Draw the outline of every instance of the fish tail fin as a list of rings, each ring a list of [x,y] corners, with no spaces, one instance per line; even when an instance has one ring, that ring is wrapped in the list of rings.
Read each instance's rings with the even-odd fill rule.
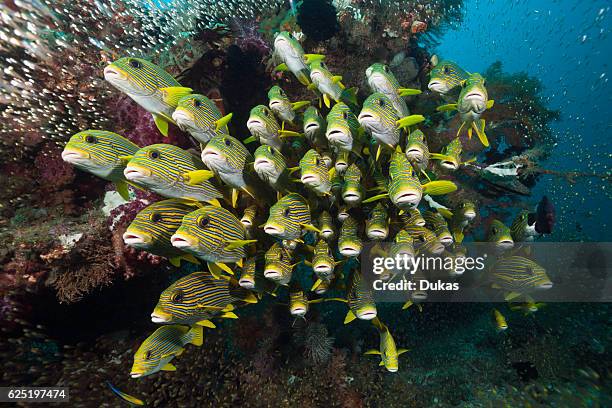
[[[202,346],[203,342],[203,326],[199,325],[193,325],[190,330],[189,332],[191,339],[190,338],[190,343],[196,346]]]
[[[372,323],[377,329],[382,330],[384,329],[384,325],[379,319],[377,315],[373,320],[372,318]]]
[[[432,181],[427,183],[422,186],[424,194],[435,195],[441,195],[450,193],[457,190],[457,185],[451,181],[447,180],[438,180]]]
[[[489,142],[484,130],[485,128],[485,124],[486,124],[484,119],[480,119],[478,122],[478,126],[475,125],[474,127],[476,131],[476,133],[483,146],[487,147],[489,146]]]
[[[160,115],[154,114],[152,114],[156,126],[160,132],[164,137],[168,137],[168,132],[169,124],[167,120]]]

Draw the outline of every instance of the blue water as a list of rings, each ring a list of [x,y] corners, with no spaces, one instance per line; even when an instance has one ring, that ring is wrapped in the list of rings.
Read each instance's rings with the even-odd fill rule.
[[[466,0],[464,4],[464,20],[455,24],[445,34],[435,52],[442,58],[454,60],[471,72],[483,72],[493,62],[502,60],[504,72],[525,71],[541,80],[544,86],[543,93],[550,108],[561,110],[561,119],[552,126],[559,141],[553,155],[542,167],[563,171],[576,171],[601,173],[610,172],[612,152],[609,141],[612,128],[612,84],[610,80],[612,60],[611,14],[612,3],[608,1],[537,0],[501,1]],[[535,206],[542,194],[550,195],[557,206],[557,232],[550,238],[556,240],[577,240],[608,241],[607,228],[609,224],[609,214],[606,210],[610,205],[610,184],[594,178],[582,178],[573,186],[558,177],[543,176],[529,199]]]

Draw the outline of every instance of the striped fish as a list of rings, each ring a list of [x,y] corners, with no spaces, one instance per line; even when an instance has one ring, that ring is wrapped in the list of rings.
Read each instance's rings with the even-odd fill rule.
[[[353,151],[359,155],[364,139],[364,130],[360,125],[355,115],[346,104],[341,102],[335,104],[326,117],[327,123],[326,131],[325,135],[330,145],[340,150]]]
[[[342,78],[339,76],[334,76],[328,69],[325,63],[321,59],[313,61],[309,66],[310,70],[310,78],[313,84],[309,85],[309,89],[317,89],[321,93],[326,107],[330,109],[331,101],[342,102],[355,106],[357,105],[357,100],[356,95],[357,91],[355,88],[345,89],[344,85],[341,82]]]
[[[463,242],[464,234],[464,230],[468,223],[474,220],[476,216],[476,207],[474,203],[470,201],[463,201],[450,215],[450,220],[449,225],[455,241],[459,243]]]
[[[359,236],[359,230],[360,226],[358,221],[350,215],[343,222],[340,231],[338,241],[338,249],[341,254],[346,257],[357,257],[361,252],[363,245],[361,238]]]
[[[282,150],[283,144],[281,137],[296,136],[301,136],[299,133],[282,129],[278,123],[272,111],[266,105],[257,105],[251,109],[249,118],[247,122],[247,126],[252,136],[244,140],[244,143],[250,143],[257,140],[260,144],[264,144],[272,146],[279,150]]]
[[[319,215],[318,219],[317,226],[320,231],[319,235],[324,239],[330,241],[335,235],[335,228],[333,220],[331,215],[326,211],[322,211]]]
[[[129,161],[124,171],[125,178],[130,181],[168,198],[179,198],[198,201],[204,201],[214,205],[219,205],[217,198],[222,197],[222,193],[210,181],[204,180],[195,185],[189,185],[182,174],[197,170],[205,170],[204,166],[200,159],[180,148],[169,144],[155,144],[140,149],[131,157],[126,157]]]
[[[429,253],[438,255],[442,253],[445,247],[439,240],[435,233],[427,228],[414,225],[410,226],[406,225],[403,229],[407,231],[413,239],[415,249],[420,253]]]
[[[113,393],[123,400],[132,405],[139,406],[144,406],[145,402],[142,400],[138,398],[121,391],[108,381],[106,381],[107,386],[110,388]]]
[[[275,84],[268,92],[269,107],[282,122],[288,122],[293,125],[296,117],[295,111],[309,105],[310,101],[305,101],[291,102],[283,89]]]
[[[353,162],[347,169],[343,177],[342,193],[341,194],[344,201],[347,205],[354,206],[359,204],[362,200],[364,196],[364,189],[362,183],[362,173],[358,166]]]
[[[408,133],[405,152],[406,156],[413,166],[415,168],[424,171],[428,166],[430,154],[424,133],[420,129],[415,129]]]
[[[326,240],[320,239],[314,247],[312,265],[313,270],[319,280],[330,281],[333,276],[336,265],[340,263],[335,261],[333,252]]]
[[[287,285],[290,281],[295,264],[292,264],[292,255],[290,251],[284,248],[277,243],[274,243],[265,254],[265,259],[264,276],[279,285]]]
[[[374,301],[373,293],[364,280],[359,270],[354,269],[351,273],[347,295],[347,301],[349,309],[344,321],[344,325],[352,321],[356,318],[363,320],[373,320],[377,315],[376,303]]]
[[[232,117],[231,113],[223,117],[221,112],[215,103],[204,95],[196,94],[191,94],[180,99],[172,117],[180,129],[188,133],[201,143],[205,144],[213,137],[219,135],[229,135],[227,124]]]
[[[387,65],[379,63],[375,63],[365,70],[368,83],[372,91],[384,94],[392,102],[398,116],[403,117],[408,116],[410,113],[406,104],[402,96],[416,95],[421,93],[421,90],[406,88],[402,88],[394,75]]]
[[[257,302],[255,296],[248,290],[240,286],[235,279],[216,278],[207,272],[194,272],[176,281],[161,293],[159,300],[151,316],[153,323],[198,325],[212,328],[216,326],[210,321],[213,317],[230,318],[238,318],[233,312],[235,307]]]
[[[196,346],[201,346],[203,342],[203,328],[197,325],[192,327],[181,325],[166,325],[159,328],[142,343],[134,355],[134,362],[130,374],[131,378],[138,378],[150,375],[160,371],[176,371],[176,367],[170,363],[175,356],[179,356],[184,352],[184,348],[186,344],[190,343]]]
[[[289,178],[289,171],[287,168],[285,156],[280,151],[273,147],[268,145],[261,145],[256,150],[254,154],[254,168],[260,179],[267,183],[276,191],[283,193],[295,187]]]
[[[289,311],[292,316],[304,318],[307,313],[309,309],[310,303],[304,291],[297,285],[292,285],[289,295]]]
[[[446,194],[456,190],[457,186],[453,182],[446,180],[441,180],[431,181],[425,184],[421,184],[409,160],[401,151],[398,147],[392,156],[389,169],[389,176],[388,193],[386,193],[371,197],[363,201],[363,203],[371,202],[388,196],[393,204],[399,208],[404,210],[417,207],[420,202],[423,194],[436,195]]]
[[[492,267],[489,280],[494,288],[502,289],[507,292],[506,300],[510,300],[534,290],[543,290],[551,288],[553,285],[544,268],[532,260],[521,256],[509,256],[501,259]]]
[[[498,220],[492,220],[487,232],[487,241],[494,243],[495,247],[500,250],[506,250],[510,249],[514,247],[514,242],[512,238],[510,229],[503,223]]]
[[[379,146],[376,157],[380,156],[380,148],[384,145],[393,151],[399,142],[401,134],[401,129],[396,123],[400,119],[392,102],[385,94],[376,92],[371,95],[365,100],[361,111],[358,117],[358,121],[363,128],[371,134],[374,139],[378,142]]]
[[[189,88],[182,87],[175,78],[158,66],[146,60],[140,58],[124,57],[113,62],[104,69],[104,78],[112,85],[127,95],[146,110],[151,113],[158,128],[164,136],[168,136],[168,123],[175,123],[172,115],[180,99],[193,91]]]
[[[408,230],[400,229],[397,233],[392,243],[388,247],[388,252],[379,254],[382,256],[396,259],[395,258],[399,256],[400,259],[409,259],[415,257],[416,253],[413,243],[414,241]],[[379,276],[382,281],[387,281],[391,280],[398,275],[402,275],[406,272],[404,269],[392,267],[394,268],[386,268]]]
[[[218,278],[220,274],[220,269],[232,275],[232,270],[223,263],[228,262],[234,262],[241,266],[241,260],[246,256],[245,245],[255,242],[255,240],[246,240],[246,231],[244,225],[229,211],[221,207],[211,206],[206,206],[189,213],[184,217],[181,225],[171,238],[172,245],[179,249],[192,254],[197,258],[207,261],[211,273]]]
[[[375,240],[382,240],[386,239],[389,233],[389,218],[386,207],[382,203],[378,203],[369,213],[365,223],[366,234],[368,238]]]
[[[457,137],[451,141],[448,145],[443,148],[441,153],[431,153],[429,158],[436,160],[440,160],[440,166],[448,170],[453,171],[457,170],[459,166],[470,162],[475,161],[475,157],[466,161],[461,161],[462,145],[460,139]]]
[[[427,228],[431,229],[435,233],[439,240],[443,245],[447,247],[451,245],[454,241],[453,237],[450,231],[446,220],[442,214],[437,211],[428,210],[423,213],[424,220],[425,219]]]
[[[539,235],[535,228],[537,219],[535,213],[531,213],[526,210],[522,210],[513,221],[510,228],[512,237],[514,242],[518,242],[533,241],[535,237]]]
[[[349,208],[346,204],[342,204],[338,209],[337,216],[337,220],[342,223],[345,220],[350,216],[349,212]]]
[[[274,296],[276,296],[275,292],[277,287],[273,282],[265,278],[263,265],[260,265],[260,257],[253,256],[248,258],[244,261],[239,280],[239,285],[244,288],[259,293],[268,293]]]
[[[240,221],[244,226],[248,233],[249,230],[250,231],[255,224],[255,220],[257,216],[257,207],[256,205],[252,205],[250,206],[245,208],[243,215]]]
[[[335,168],[337,173],[339,173],[343,175],[349,166],[350,153],[347,151],[339,151],[336,157],[334,164],[334,168]]]
[[[171,237],[181,225],[183,217],[194,210],[195,204],[177,199],[168,199],[151,204],[139,212],[130,224],[123,235],[123,239],[126,245],[168,258],[173,265],[179,266],[181,259],[194,263],[200,263],[191,255],[185,253],[174,247],[171,243]]]
[[[304,230],[320,231],[311,224],[311,218],[310,209],[304,197],[296,193],[291,193],[284,196],[271,207],[269,211],[269,216],[264,226],[264,232],[276,238],[288,240],[295,240],[300,238],[303,234]]]
[[[380,355],[381,359],[379,366],[383,366],[390,372],[398,372],[398,357],[409,350],[401,348],[398,349],[394,340],[387,326],[385,325],[376,317],[373,321],[374,326],[378,329],[380,337],[380,342],[379,349],[368,350],[363,354],[368,355]]]
[[[432,91],[442,94],[446,94],[455,88],[461,85],[462,81],[467,80],[469,74],[458,65],[455,62],[446,60],[440,62],[434,66],[430,73],[430,80],[427,87]]]
[[[62,151],[62,158],[65,162],[69,163],[82,170],[114,183],[118,192],[127,201],[129,197],[127,183],[123,172],[125,167],[125,163],[120,157],[133,155],[138,151],[139,147],[124,137],[112,132],[97,130],[85,130],[72,136]]]
[[[424,227],[426,223],[419,209],[417,208],[412,208],[400,213],[400,220],[403,225],[408,227],[413,226],[417,226]]]
[[[310,106],[305,110],[303,117],[303,131],[305,136],[313,147],[322,148],[328,145],[325,137],[326,125],[327,125],[325,120],[321,115],[319,111],[316,107]]]
[[[309,75],[310,71],[307,64],[312,61],[323,59],[325,56],[313,54],[305,54],[299,42],[287,31],[281,31],[274,37],[274,56],[283,62],[275,68],[278,71],[290,71],[294,74],[301,84],[306,86],[310,84],[310,80]]]
[[[330,180],[335,170],[334,168],[328,168],[319,153],[314,149],[309,149],[299,161],[301,177],[300,181],[307,187],[311,189],[320,195],[325,194],[329,195],[331,188],[331,182]]]

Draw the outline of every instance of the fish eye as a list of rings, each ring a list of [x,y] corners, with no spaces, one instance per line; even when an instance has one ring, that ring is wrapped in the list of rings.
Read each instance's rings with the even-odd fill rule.
[[[279,89],[279,93],[281,96],[285,96],[285,92],[281,89]]]
[[[386,106],[385,105],[385,103],[384,98],[383,100],[382,98],[378,100],[379,105],[382,107]]]
[[[286,208],[283,213],[285,217],[289,216],[290,214],[290,208]]]
[[[492,233],[495,234],[499,233],[498,232],[498,229],[495,227],[492,228]]]
[[[134,68],[140,68],[141,66],[141,62],[136,59],[130,59],[129,62],[130,66]]]
[[[389,70],[388,66],[387,65],[383,65],[383,70],[384,72],[388,72]]]
[[[85,136],[85,141],[90,144],[97,143],[97,138],[94,136],[89,134]]]
[[[316,157],[315,162],[315,163],[318,167],[321,163],[321,159],[318,157]]]
[[[151,358],[152,354],[151,350],[148,350],[145,354],[144,358],[146,359],[144,360],[149,360]]]
[[[226,138],[225,141],[225,145],[229,147],[229,146],[233,145],[232,144],[231,140]]]
[[[148,156],[152,159],[156,159],[160,158],[161,155],[159,151],[157,150],[150,150]]]
[[[450,74],[450,68],[447,66],[446,65],[443,69],[444,74]]]
[[[284,255],[282,249],[279,254],[279,260],[282,261],[284,260]]]
[[[327,67],[325,63],[324,62],[320,62],[320,66],[325,69],[327,69]]]
[[[161,221],[162,219],[162,217],[160,213],[153,213],[151,216],[151,221],[155,223]]]
[[[184,296],[183,292],[179,291],[177,292],[175,292],[171,297],[171,301],[174,303],[179,303],[183,300]]]
[[[343,112],[342,115],[343,119],[345,119],[345,121],[348,117],[348,113],[347,112]]]
[[[268,148],[269,153],[273,155],[275,154],[275,150],[270,146]]]
[[[202,106],[202,102],[201,101],[197,99],[193,99],[193,106],[197,108],[201,107]]]
[[[198,226],[202,227],[202,228],[206,227],[209,223],[209,218],[205,216],[201,216],[198,220],[197,222]]]

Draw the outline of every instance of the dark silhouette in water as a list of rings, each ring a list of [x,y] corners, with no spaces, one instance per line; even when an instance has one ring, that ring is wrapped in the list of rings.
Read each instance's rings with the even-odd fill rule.
[[[297,20],[298,24],[306,36],[310,39],[317,42],[327,40],[333,37],[339,31],[340,27],[336,17],[337,15],[335,7],[327,0],[304,0],[298,11]]]
[[[543,196],[543,197],[537,207],[537,219],[535,227],[536,231],[541,234],[550,234],[553,229],[555,221],[555,209],[552,203],[547,196]]]

